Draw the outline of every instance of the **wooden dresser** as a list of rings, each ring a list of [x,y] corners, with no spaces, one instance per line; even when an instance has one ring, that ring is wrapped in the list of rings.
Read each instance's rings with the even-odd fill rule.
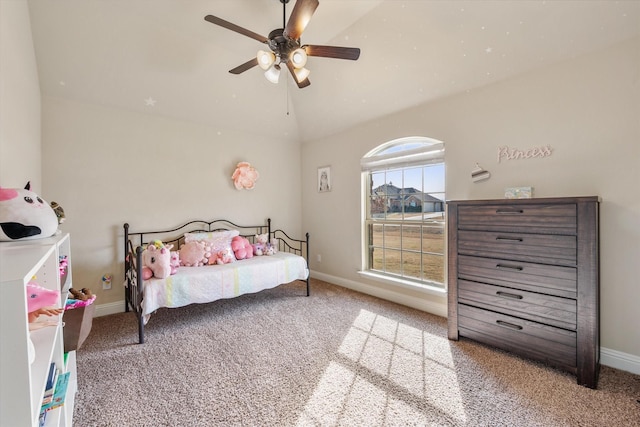
[[[530,358],[576,374],[578,384],[596,389],[599,369],[599,247],[598,231],[599,197],[583,197],[447,201],[448,253],[448,339],[456,340],[462,336]]]

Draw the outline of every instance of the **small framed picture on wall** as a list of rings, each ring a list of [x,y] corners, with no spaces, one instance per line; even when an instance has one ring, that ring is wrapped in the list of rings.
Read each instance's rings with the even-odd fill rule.
[[[318,167],[318,182],[317,184],[318,192],[327,192],[331,191],[331,170],[330,166]]]

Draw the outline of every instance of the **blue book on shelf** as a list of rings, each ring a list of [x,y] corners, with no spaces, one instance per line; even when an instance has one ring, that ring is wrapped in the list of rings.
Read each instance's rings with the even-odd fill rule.
[[[70,372],[66,372],[59,375],[55,386],[55,390],[52,401],[42,406],[42,411],[48,411],[56,408],[63,405],[66,395]]]
[[[51,363],[47,378],[45,390],[42,403],[43,405],[51,402],[52,401],[59,372],[55,364],[56,363]]]
[[[46,386],[45,389],[48,390],[54,389],[53,388],[55,384],[57,371],[55,362],[51,362],[50,367],[47,378]]]

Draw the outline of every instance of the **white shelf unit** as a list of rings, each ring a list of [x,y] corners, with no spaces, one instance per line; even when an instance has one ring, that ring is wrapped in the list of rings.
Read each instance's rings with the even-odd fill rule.
[[[52,361],[61,372],[71,372],[64,405],[47,413],[45,426],[72,426],[74,396],[77,389],[75,351],[64,355],[62,314],[56,317],[40,316],[39,321],[57,320],[57,324],[29,331],[26,290],[27,283],[33,278],[39,286],[61,292],[57,304],[58,308],[64,306],[68,290],[72,285],[70,242],[69,233],[48,238],[29,241],[0,242],[0,342],[2,348],[0,358],[0,426],[39,426],[39,419],[49,366]],[[62,287],[59,271],[59,260],[67,256],[68,270],[67,279]],[[35,360],[29,364],[28,347],[29,336],[35,348]]]

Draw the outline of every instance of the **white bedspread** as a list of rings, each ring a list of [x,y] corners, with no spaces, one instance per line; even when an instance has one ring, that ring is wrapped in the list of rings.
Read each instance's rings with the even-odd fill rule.
[[[260,256],[223,265],[216,265],[197,267],[180,267],[178,273],[165,279],[149,279],[144,282],[144,296],[142,304],[145,325],[148,321],[151,313],[162,307],[179,307],[194,303],[205,303],[226,298],[231,298],[248,293],[253,293],[297,280],[305,280],[309,274],[304,257],[284,252],[279,252],[270,256]]]

